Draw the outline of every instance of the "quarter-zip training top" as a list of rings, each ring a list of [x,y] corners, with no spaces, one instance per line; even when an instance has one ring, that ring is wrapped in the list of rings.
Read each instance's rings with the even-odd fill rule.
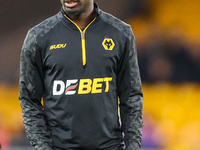
[[[142,109],[143,99],[140,76],[138,66],[135,39],[130,26],[109,14],[104,12],[98,8],[96,3],[95,8],[97,15],[88,25],[87,27],[82,30],[67,16],[63,10],[29,30],[23,45],[21,54],[20,75],[20,89],[19,98],[22,109],[23,119],[26,130],[27,136],[35,149],[43,150],[122,150],[125,144],[127,150],[138,150],[141,145],[142,128],[143,124],[142,117]],[[119,106],[120,114],[118,112],[118,98],[120,102]],[[43,98],[43,106],[41,103],[41,98]]]

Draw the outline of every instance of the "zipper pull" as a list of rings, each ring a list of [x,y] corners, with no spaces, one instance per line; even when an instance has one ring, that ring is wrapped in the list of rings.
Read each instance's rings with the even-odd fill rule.
[[[82,39],[85,39],[85,34],[83,30],[82,33]]]

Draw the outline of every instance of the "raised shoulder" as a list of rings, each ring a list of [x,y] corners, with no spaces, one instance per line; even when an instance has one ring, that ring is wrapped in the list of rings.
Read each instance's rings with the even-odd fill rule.
[[[132,39],[133,37],[132,30],[130,25],[126,23],[112,15],[101,10],[100,9],[99,13],[102,20],[114,27],[124,34],[128,39]]]
[[[37,41],[41,38],[48,32],[53,28],[54,28],[56,24],[58,24],[63,17],[62,13],[60,12],[55,15],[47,19],[30,29],[28,32],[24,42],[24,46],[30,45],[30,43],[37,43]]]

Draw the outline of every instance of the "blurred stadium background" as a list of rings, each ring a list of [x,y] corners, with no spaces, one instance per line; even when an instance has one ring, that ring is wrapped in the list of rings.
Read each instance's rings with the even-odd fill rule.
[[[200,38],[200,0],[167,0],[169,1],[153,0],[96,0],[102,9],[118,17],[131,25],[136,38],[138,53],[138,57],[143,85],[144,99],[144,123],[142,149],[145,150],[200,150],[200,112],[198,107],[200,104]],[[38,1],[33,1],[17,0],[19,1],[3,0],[0,6],[0,47],[1,45],[0,54],[0,142],[4,150],[33,150],[29,147],[29,143],[26,138],[22,121],[21,110],[18,100],[18,91],[19,63],[21,47],[26,34],[29,29],[43,20],[58,12],[61,7],[59,1],[50,1],[46,0]]]

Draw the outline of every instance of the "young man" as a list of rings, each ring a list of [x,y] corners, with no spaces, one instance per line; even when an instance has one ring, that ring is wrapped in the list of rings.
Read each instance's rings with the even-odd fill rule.
[[[22,109],[23,118],[26,132],[32,146],[37,150],[139,150],[141,143],[143,121],[142,120],[142,112],[143,98],[139,71],[137,59],[135,40],[130,26],[109,14],[101,11],[93,0],[61,0],[62,6],[62,10],[57,14],[29,30],[23,45],[21,54],[20,81],[20,91],[19,98]],[[120,114],[118,114],[118,98],[120,102],[119,106]],[[40,99],[43,98],[43,106]]]

